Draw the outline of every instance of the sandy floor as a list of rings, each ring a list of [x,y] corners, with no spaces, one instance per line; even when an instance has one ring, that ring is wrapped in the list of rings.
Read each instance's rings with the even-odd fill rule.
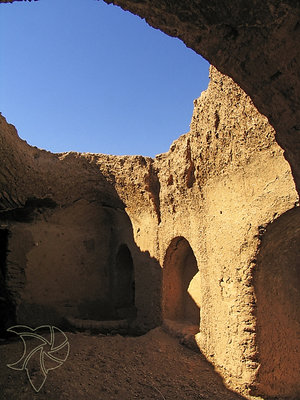
[[[70,345],[70,353],[66,362],[59,368],[49,371],[45,384],[38,393],[34,391],[27,377],[25,370],[16,372],[5,365],[17,361],[23,353],[23,344],[19,340],[8,343],[3,343],[0,347],[0,400],[31,400],[35,399],[60,400],[131,400],[135,399],[144,400],[185,400],[216,399],[223,400],[244,398],[225,388],[219,375],[215,373],[212,366],[205,360],[203,356],[179,344],[177,340],[158,328],[143,336],[135,337],[92,335],[84,333],[67,333]]]

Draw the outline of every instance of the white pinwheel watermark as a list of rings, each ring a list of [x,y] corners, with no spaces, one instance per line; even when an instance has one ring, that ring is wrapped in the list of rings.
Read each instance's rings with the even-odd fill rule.
[[[67,359],[69,355],[70,347],[67,336],[58,327],[47,325],[40,326],[34,329],[23,325],[15,325],[6,330],[8,331],[17,334],[23,342],[24,346],[24,352],[20,359],[16,363],[6,365],[12,369],[21,371],[25,369],[30,383],[34,390],[37,392],[42,388],[46,380],[48,372],[61,366]]]

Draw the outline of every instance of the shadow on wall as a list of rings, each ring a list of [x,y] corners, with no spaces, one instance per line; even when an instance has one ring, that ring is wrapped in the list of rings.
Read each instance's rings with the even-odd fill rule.
[[[0,256],[0,311],[1,317],[0,328],[2,337],[8,327],[15,323],[33,326],[51,324],[63,327],[66,318],[101,321],[127,319],[133,324],[136,332],[143,333],[161,323],[161,291],[162,269],[157,260],[139,249],[134,240],[131,222],[113,186],[110,187],[110,204],[106,197],[104,202],[102,192],[95,193],[95,180],[105,179],[100,171],[89,166],[84,170],[77,159],[78,167],[69,168],[72,174],[78,173],[78,181],[86,179],[85,170],[92,174],[93,180],[81,198],[74,201],[69,200],[72,194],[67,186],[65,195],[68,201],[62,205],[53,194],[55,207],[50,207],[42,201],[36,201],[30,210],[26,210],[24,219],[19,206],[17,214],[12,210],[0,213]],[[53,169],[54,173],[60,173],[60,168]]]
[[[263,235],[257,259],[257,267],[254,274],[254,284],[257,301],[256,315],[257,319],[257,344],[259,361],[261,365],[257,377],[257,385],[253,392],[262,393],[269,396],[296,396],[300,398],[300,269],[300,208],[296,207],[285,213],[268,226]]]

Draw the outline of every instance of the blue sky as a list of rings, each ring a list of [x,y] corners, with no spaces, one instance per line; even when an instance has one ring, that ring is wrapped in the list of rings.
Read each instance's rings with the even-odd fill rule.
[[[208,63],[180,41],[152,28],[143,20],[117,7],[94,0],[40,0],[36,2],[18,2],[0,5],[0,110],[9,122],[15,125],[20,136],[30,144],[54,152],[73,151],[115,154],[139,154],[151,156],[167,151],[174,140],[188,131],[193,109],[193,102],[208,85]]]

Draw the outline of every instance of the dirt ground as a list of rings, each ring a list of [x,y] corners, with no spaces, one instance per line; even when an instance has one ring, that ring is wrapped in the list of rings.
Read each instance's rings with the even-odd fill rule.
[[[181,345],[178,340],[170,336],[160,328],[156,328],[143,336],[133,337],[94,335],[87,333],[66,333],[70,344],[70,355],[63,365],[58,368],[49,371],[45,383],[38,393],[33,390],[25,371],[18,371],[8,368],[7,364],[16,362],[22,355],[23,345],[21,340],[2,342],[0,349],[0,400],[32,400],[36,399],[59,400],[131,400],[135,399],[144,400],[212,400],[242,399],[244,398],[226,389],[220,377],[202,355],[191,350]]]

